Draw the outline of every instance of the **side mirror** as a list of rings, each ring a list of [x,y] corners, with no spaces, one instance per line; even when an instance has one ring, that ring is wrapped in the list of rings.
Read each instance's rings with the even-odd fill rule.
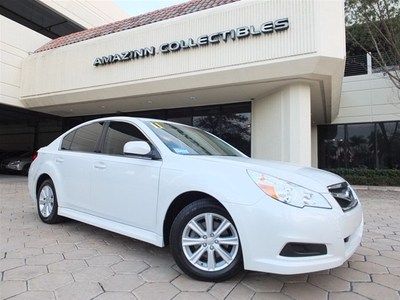
[[[124,154],[133,155],[144,156],[149,155],[151,151],[151,147],[150,146],[147,142],[143,141],[130,141],[125,144],[123,150]]]

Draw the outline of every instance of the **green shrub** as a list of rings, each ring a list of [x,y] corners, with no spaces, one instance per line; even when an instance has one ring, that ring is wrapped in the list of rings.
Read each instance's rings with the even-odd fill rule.
[[[357,185],[385,186],[400,186],[400,169],[377,169],[355,168],[338,168],[327,170],[336,174],[337,174],[347,180],[350,184]]]

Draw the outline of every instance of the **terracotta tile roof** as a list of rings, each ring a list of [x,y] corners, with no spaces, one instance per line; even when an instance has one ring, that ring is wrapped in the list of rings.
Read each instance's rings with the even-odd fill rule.
[[[137,16],[112,23],[70,34],[53,40],[38,48],[35,52],[39,52],[48,50],[83,41],[102,36],[122,31],[157,22],[177,17],[196,12],[234,2],[241,0],[192,0],[187,2]]]

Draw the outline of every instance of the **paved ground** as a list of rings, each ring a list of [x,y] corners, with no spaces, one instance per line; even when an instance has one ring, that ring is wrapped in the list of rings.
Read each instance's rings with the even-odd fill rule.
[[[162,249],[100,229],[74,221],[52,226],[40,222],[32,202],[28,198],[25,178],[18,177],[6,177],[2,176],[0,183],[0,298],[27,299],[111,299],[115,300],[124,299],[207,299],[328,299],[399,299],[400,279],[400,192],[360,191],[365,213],[365,232],[362,246],[352,258],[341,267],[323,272],[293,276],[281,276],[251,272],[243,273],[233,280],[217,284],[194,281],[183,275],[175,265],[167,249]]]

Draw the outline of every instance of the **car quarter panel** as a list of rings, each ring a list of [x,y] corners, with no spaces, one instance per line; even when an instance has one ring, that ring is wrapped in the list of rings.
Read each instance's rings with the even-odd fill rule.
[[[39,155],[32,164],[30,170],[29,169],[28,184],[29,192],[32,200],[36,201],[36,192],[37,184],[39,179],[41,175],[47,174],[52,180],[57,190],[63,186],[61,184],[62,180],[60,174],[57,170],[53,161],[52,158],[54,154],[46,149],[46,150],[43,149],[39,151]],[[57,193],[57,198],[59,203],[63,203],[63,194],[60,189],[59,196]]]

